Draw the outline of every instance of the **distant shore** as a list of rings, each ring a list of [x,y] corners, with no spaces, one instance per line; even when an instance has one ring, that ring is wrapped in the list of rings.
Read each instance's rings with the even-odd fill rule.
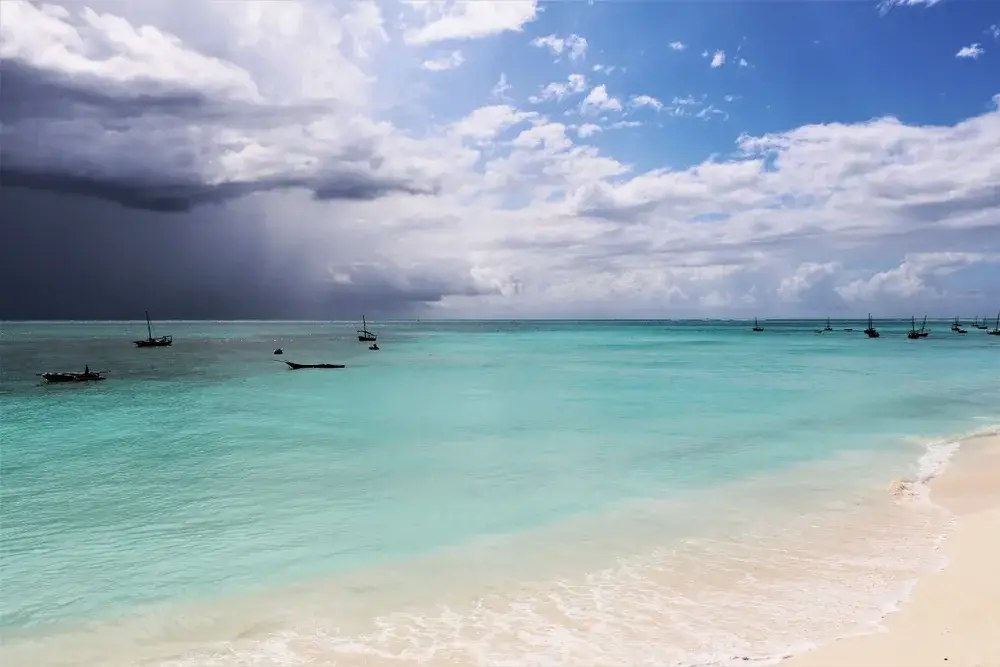
[[[784,661],[782,667],[919,667],[944,665],[966,667],[1000,666],[1000,581],[997,567],[1000,562],[1000,436],[995,435],[974,440],[964,446],[946,472],[931,483],[932,499],[955,514],[957,524],[942,548],[950,562],[942,572],[927,575],[919,581],[911,598],[885,619],[886,633],[845,639]]]

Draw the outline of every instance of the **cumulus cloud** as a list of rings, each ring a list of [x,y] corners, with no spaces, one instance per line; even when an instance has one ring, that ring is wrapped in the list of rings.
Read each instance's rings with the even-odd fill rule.
[[[796,302],[801,300],[802,295],[814,287],[825,278],[833,275],[840,269],[840,265],[835,262],[820,263],[812,262],[805,262],[800,264],[793,274],[781,280],[776,291],[778,295],[782,300]]]
[[[605,85],[604,84],[593,87],[581,104],[582,111],[594,111],[607,110],[620,111],[622,108],[622,104],[617,98],[609,96]]]
[[[552,82],[548,84],[542,89],[538,95],[529,97],[530,102],[536,104],[552,100],[561,100],[565,97],[583,92],[586,88],[587,83],[584,75],[580,74],[570,74],[565,82]]]
[[[975,264],[1000,262],[1000,253],[938,252],[908,254],[900,265],[890,270],[875,273],[866,279],[858,279],[836,288],[837,293],[848,301],[869,301],[880,296],[903,299],[909,299],[915,297],[943,297],[943,291],[934,284],[935,279],[954,273],[964,268]]]
[[[632,163],[613,153],[614,141],[583,141],[601,131],[646,139],[635,105],[660,109],[638,91],[591,85],[578,73],[539,95],[574,97],[570,115],[584,109],[586,122],[526,109],[510,98],[507,76],[491,71],[474,98],[433,89],[452,106],[427,112],[420,92],[450,79],[422,67],[440,54],[422,45],[521,29],[528,14],[493,14],[488,22],[472,2],[414,10],[401,32],[411,43],[392,43],[377,4],[289,0],[280,3],[92,0],[85,6],[5,2],[2,40],[3,94],[1,101],[5,234],[12,233],[11,209],[33,247],[44,247],[44,234],[31,232],[33,211],[64,201],[50,216],[84,231],[100,218],[101,240],[141,236],[140,229],[175,227],[195,248],[239,245],[242,222],[257,240],[239,255],[246,266],[270,266],[258,289],[274,303],[290,283],[309,286],[311,317],[326,313],[322,294],[341,294],[352,309],[383,294],[389,309],[424,308],[432,313],[507,316],[662,315],[665,304],[678,313],[716,315],[748,309],[865,308],[910,294],[922,299],[955,299],[953,279],[989,267],[1000,247],[1000,110],[994,108],[952,125],[910,126],[890,116],[852,124],[815,124],[739,139],[731,151],[685,168]],[[724,118],[711,99],[687,95],[662,102],[663,114]],[[232,261],[230,278],[219,278],[204,258],[204,282],[237,286],[251,281]],[[979,299],[1000,298],[1000,283],[985,281]],[[136,256],[149,255],[159,242],[135,240]],[[184,244],[169,256],[176,264],[197,252]],[[19,263],[21,274],[5,274],[6,282],[21,284],[32,269]],[[153,219],[116,238],[111,221],[120,226]],[[173,214],[125,212],[109,202]],[[33,193],[32,207],[7,203]]]
[[[673,42],[669,44],[669,49],[676,51],[681,51],[685,50],[686,46],[683,42],[677,41]]]
[[[535,20],[537,16],[537,0],[505,0],[501,2],[484,2],[414,3],[414,7],[423,14],[424,22],[421,26],[409,29],[404,36],[406,42],[415,45],[426,45],[449,40],[465,40],[485,37],[509,31],[522,32],[525,25]]]
[[[726,62],[726,53],[722,50],[717,50],[714,54],[711,60],[710,66],[713,68],[718,68],[723,66]]]
[[[630,103],[636,107],[648,107],[657,110],[662,109],[664,105],[657,98],[647,95],[636,95],[631,98]]]
[[[551,35],[535,38],[531,43],[533,47],[544,48],[557,57],[566,53],[571,60],[577,60],[585,57],[588,47],[588,43],[586,39],[576,34],[572,34],[567,37],[559,37],[554,34],[549,34]]]
[[[979,43],[975,43],[968,46],[962,47],[954,56],[958,58],[977,59],[985,53],[985,49]]]
[[[444,54],[435,59],[428,60],[424,61],[423,65],[424,69],[431,71],[441,71],[454,69],[460,66],[464,63],[464,58],[460,50],[455,50],[450,53]]]

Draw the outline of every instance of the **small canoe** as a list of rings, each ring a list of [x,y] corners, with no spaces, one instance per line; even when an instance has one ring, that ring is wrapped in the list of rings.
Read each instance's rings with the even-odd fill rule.
[[[342,364],[300,364],[289,361],[284,361],[283,363],[287,364],[289,368],[293,370],[304,369],[309,369],[313,368],[318,369],[341,369],[346,367]]]

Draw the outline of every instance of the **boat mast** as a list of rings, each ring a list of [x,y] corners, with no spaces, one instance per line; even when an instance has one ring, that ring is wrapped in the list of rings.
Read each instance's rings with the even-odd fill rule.
[[[148,310],[146,310],[145,313],[147,325],[148,339],[148,340],[152,340],[151,326],[150,321]]]

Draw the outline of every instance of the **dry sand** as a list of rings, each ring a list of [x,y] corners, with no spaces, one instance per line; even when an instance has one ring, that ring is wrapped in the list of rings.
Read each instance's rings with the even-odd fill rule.
[[[1000,436],[989,436],[965,443],[947,471],[931,483],[932,498],[956,514],[956,526],[943,547],[950,563],[942,572],[929,575],[920,580],[911,598],[885,620],[886,633],[846,639],[783,662],[781,667],[921,667],[945,665],[951,667],[1000,667]]]

